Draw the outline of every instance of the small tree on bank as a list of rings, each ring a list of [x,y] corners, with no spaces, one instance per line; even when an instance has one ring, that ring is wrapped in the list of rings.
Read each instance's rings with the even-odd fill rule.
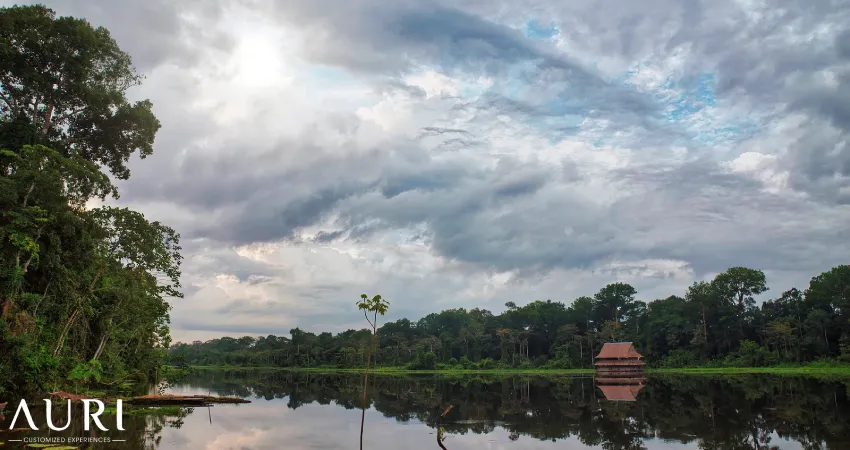
[[[361,294],[361,300],[357,302],[358,309],[363,311],[366,319],[372,329],[372,339],[367,354],[362,403],[360,446],[362,450],[362,442],[365,418],[366,403],[368,386],[368,378],[372,354],[376,343],[377,325],[377,318],[378,314],[384,316],[390,304],[379,295],[376,295],[370,300],[366,294]],[[369,318],[369,313],[373,314],[373,319]]]

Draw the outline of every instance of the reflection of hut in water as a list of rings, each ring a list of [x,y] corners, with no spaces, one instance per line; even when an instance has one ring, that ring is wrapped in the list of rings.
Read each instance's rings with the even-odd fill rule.
[[[642,377],[645,364],[641,359],[642,355],[636,351],[631,342],[625,342],[623,343],[605,343],[596,358],[595,366],[597,375],[602,378],[596,380],[599,384],[603,379],[638,378]],[[624,384],[619,381],[605,384]]]
[[[605,343],[597,357],[595,362],[597,376],[594,381],[603,393],[607,400],[614,401],[635,401],[639,392],[643,387],[646,380],[643,376],[645,364],[641,359],[642,355],[636,351],[631,342],[624,343]]]
[[[644,386],[642,382],[632,380],[632,382],[637,384],[626,385],[622,384],[618,385],[612,384],[607,385],[603,384],[599,384],[598,386],[607,400],[612,401],[635,401],[639,392]]]

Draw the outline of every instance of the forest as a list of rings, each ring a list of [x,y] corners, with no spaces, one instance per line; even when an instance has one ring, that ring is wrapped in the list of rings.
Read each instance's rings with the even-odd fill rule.
[[[0,253],[0,399],[55,390],[69,384],[98,385],[103,388],[125,388],[149,381],[163,364],[169,344],[169,299],[179,297],[180,236],[172,229],[131,209],[91,205],[120,195],[113,181],[128,179],[130,156],[149,157],[159,125],[148,100],[129,102],[126,92],[142,82],[128,54],[122,51],[107,30],[74,17],[57,17],[54,11],[42,6],[0,7]]]
[[[627,283],[608,284],[591,297],[580,297],[570,302],[534,301],[521,306],[510,301],[499,315],[483,309],[449,309],[414,320],[403,319],[382,324],[377,330],[377,342],[373,359],[376,365],[425,370],[458,368],[471,369],[529,368],[562,369],[592,368],[593,358],[605,342],[632,341],[651,367],[733,366],[752,367],[820,361],[827,363],[850,363],[850,265],[841,265],[814,277],[804,291],[793,288],[757,305],[756,296],[767,294],[769,288],[763,271],[742,267],[732,267],[707,282],[696,282],[683,294],[647,302],[636,299],[638,292]],[[177,343],[169,349],[174,358],[191,365],[222,366],[330,367],[347,368],[362,367],[370,350],[371,329],[349,330],[335,334],[327,332],[317,334],[294,328],[288,336],[221,338],[205,342]]]

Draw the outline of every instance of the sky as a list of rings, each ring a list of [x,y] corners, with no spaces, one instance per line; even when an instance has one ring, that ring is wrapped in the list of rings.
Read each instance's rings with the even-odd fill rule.
[[[519,304],[549,299],[567,304],[616,280],[632,284],[643,302],[684,293],[688,286],[737,265],[762,269],[773,297],[791,287],[806,288],[811,277],[847,261],[850,244],[850,8],[846,0],[357,0],[179,0],[57,0],[44,3],[59,14],[80,17],[107,28],[146,79],[128,94],[132,99],[150,99],[162,124],[151,157],[130,161],[131,178],[117,183],[122,197],[113,204],[131,207],[178,230],[183,240],[183,298],[172,301],[172,334],[175,341],[205,340],[224,335],[287,335],[292,328],[335,332],[367,326],[354,305],[360,294],[380,294],[391,302],[384,320],[415,319],[443,309],[481,307],[500,313],[508,300]]]

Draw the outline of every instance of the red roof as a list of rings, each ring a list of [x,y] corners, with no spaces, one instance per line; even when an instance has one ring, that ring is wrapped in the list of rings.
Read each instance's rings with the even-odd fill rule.
[[[642,385],[621,385],[617,386],[613,385],[601,385],[599,387],[602,391],[606,399],[610,401],[636,401],[636,398],[639,392],[643,387]]]
[[[609,358],[613,359],[638,358],[642,358],[642,355],[638,353],[630,342],[626,342],[624,343],[605,343],[600,352],[596,357],[598,359],[605,359]]]
[[[645,366],[645,362],[641,361],[629,359],[623,360],[616,360],[602,359],[604,360],[599,360],[594,364],[597,366],[610,366],[614,367],[621,366]]]

